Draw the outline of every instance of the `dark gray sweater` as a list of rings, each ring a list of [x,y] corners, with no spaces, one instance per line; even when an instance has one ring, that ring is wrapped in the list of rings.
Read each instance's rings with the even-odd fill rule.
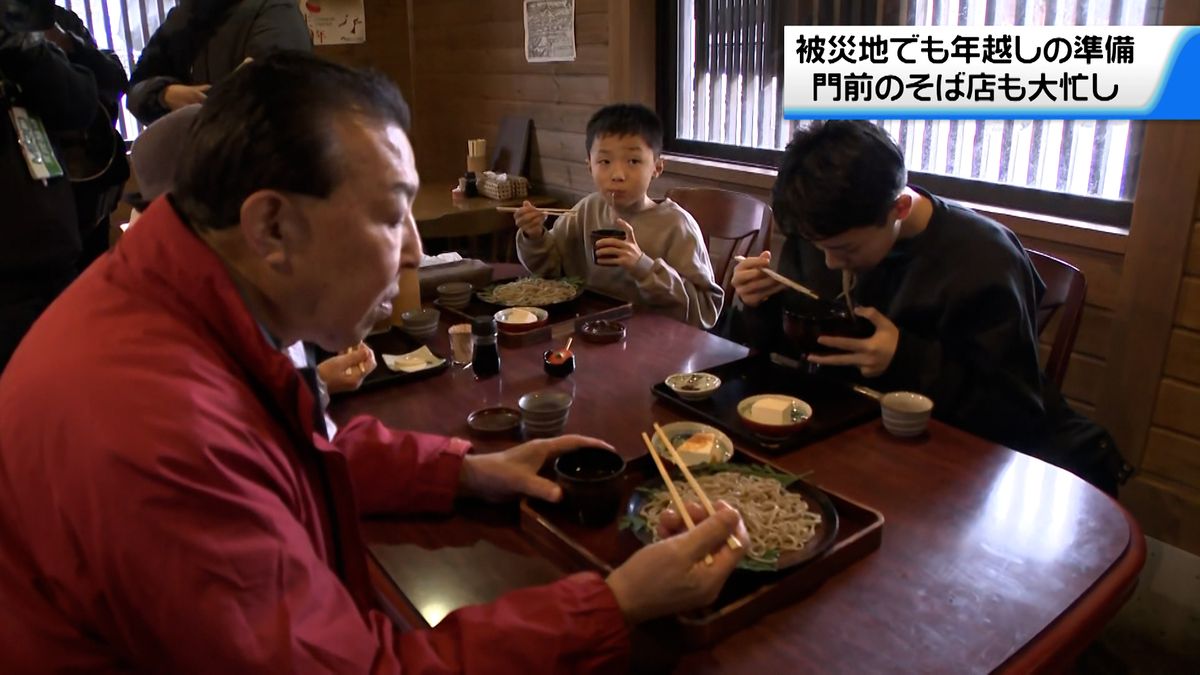
[[[1038,366],[1036,307],[1045,287],[1016,236],[1003,226],[970,210],[918,190],[932,201],[935,210],[925,231],[913,238],[899,241],[878,267],[860,275],[853,294],[858,305],[877,308],[898,326],[901,335],[893,361],[886,373],[865,383],[883,391],[906,390],[924,393],[935,401],[934,415],[943,421],[1012,448],[1037,456],[1084,475],[1095,470],[1092,464],[1113,459],[1093,455],[1106,452],[1092,447],[1100,430],[1071,410]],[[730,332],[734,338],[760,348],[786,352],[795,351],[782,333],[782,310],[787,305],[799,310],[803,297],[783,291],[755,309],[736,304],[730,319]],[[840,293],[841,273],[826,269],[821,252],[801,237],[789,237],[776,263],[779,273],[797,279],[830,299]],[[855,369],[841,369],[849,379],[859,376]]]
[[[311,37],[296,0],[182,0],[168,15],[162,25],[155,31],[132,72],[127,107],[146,126],[169,112],[160,99],[163,91],[170,84],[202,85],[216,83],[234,71],[247,57],[259,59],[277,50],[312,50]]]

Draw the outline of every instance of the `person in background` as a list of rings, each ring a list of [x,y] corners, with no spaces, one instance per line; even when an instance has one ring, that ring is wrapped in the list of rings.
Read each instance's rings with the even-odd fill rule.
[[[77,15],[69,9],[54,5],[55,27],[45,33],[46,39],[59,46],[73,63],[88,68],[96,79],[98,97],[96,114],[87,130],[59,134],[59,141],[64,150],[64,158],[75,196],[83,250],[77,267],[82,270],[109,248],[109,217],[117,206],[130,174],[125,141],[115,126],[121,110],[120,99],[128,89],[128,78],[123,65],[113,51],[99,49],[95,39]]]
[[[797,131],[785,151],[772,193],[775,218],[786,238],[777,271],[832,299],[843,290],[843,271],[851,272],[856,313],[873,325],[873,334],[863,339],[823,335],[818,342],[841,353],[806,356],[815,365],[847,367],[876,389],[917,391],[933,399],[935,416],[957,427],[1063,467],[1113,495],[1129,471],[1108,433],[1071,409],[1038,365],[1036,309],[1045,287],[1016,236],[1001,224],[909,184],[902,150],[881,128],[867,121],[819,121]],[[772,263],[770,251],[738,263],[732,279],[737,299],[729,321],[732,337],[766,350],[789,351],[781,320],[785,308],[803,313],[806,301],[763,273]]]
[[[133,143],[130,153],[139,191],[125,196],[132,209],[129,223],[131,228],[153,201],[172,190],[180,158],[180,148],[186,144],[192,125],[201,108],[201,104],[193,104],[172,112],[147,127]],[[321,395],[327,399],[327,395],[356,390],[377,365],[373,350],[363,342],[318,363],[317,370],[322,386]],[[306,365],[307,349],[301,341],[288,347],[288,354],[299,368]]]
[[[518,257],[528,270],[541,277],[573,277],[585,279],[587,286],[698,327],[710,328],[716,323],[722,306],[723,290],[715,280],[704,238],[693,216],[669,199],[657,204],[647,194],[651,181],[663,172],[663,127],[656,113],[641,105],[617,104],[600,109],[588,123],[586,137],[587,161],[597,189],[547,229],[545,214],[527,202],[514,214]],[[625,238],[601,238],[594,244],[598,262],[593,263],[590,232],[614,228],[624,231]]]
[[[61,41],[71,47],[77,60],[100,60],[104,57],[84,45],[75,45],[55,27],[51,0],[33,0],[27,22],[8,23],[9,13],[0,13],[0,109],[0,188],[4,193],[3,215],[0,219],[0,370],[4,370],[13,351],[46,307],[76,278],[82,247],[79,220],[71,184],[62,167],[62,151],[58,135],[87,129],[97,113],[97,83],[91,68],[73,62],[54,41]],[[14,115],[39,120],[46,133],[32,130],[32,121],[20,133],[13,123]],[[46,151],[26,155],[21,148],[38,146]]]
[[[203,101],[210,86],[232,73],[249,59],[259,59],[274,51],[293,50],[312,52],[312,42],[310,32],[295,0],[181,0],[168,14],[166,19],[151,37],[133,70],[127,106],[142,124],[148,125],[172,110]]]
[[[359,341],[391,308],[401,269],[418,266],[422,251],[411,209],[419,182],[408,134],[409,113],[400,93],[388,79],[291,51],[255,61],[215,86],[190,129],[172,193],[155,200],[133,228],[46,312],[0,381],[0,628],[0,672],[101,671],[252,673],[556,673],[627,672],[631,624],[711,603],[746,549],[724,545],[730,535],[748,542],[739,514],[724,505],[693,529],[642,548],[606,577],[589,571],[453,612],[432,630],[405,631],[377,609],[358,523],[363,514],[449,511],[455,498],[559,500],[561,488],[537,474],[546,461],[579,445],[611,446],[581,435],[531,441],[499,452],[477,455],[464,440],[393,430],[364,415],[350,420],[333,436],[324,425],[313,370],[295,368],[282,347],[301,340],[330,350]]]

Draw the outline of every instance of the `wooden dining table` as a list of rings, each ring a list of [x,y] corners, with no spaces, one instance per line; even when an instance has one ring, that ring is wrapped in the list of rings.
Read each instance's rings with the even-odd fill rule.
[[[810,482],[881,512],[885,520],[881,547],[832,577],[804,597],[697,651],[674,654],[668,662],[679,673],[768,672],[1046,672],[1067,667],[1130,596],[1145,558],[1144,538],[1136,521],[1116,501],[1062,469],[935,421],[924,436],[911,441],[893,438],[877,418],[782,456],[764,458],[793,473],[810,472]],[[453,368],[435,378],[341,398],[330,410],[338,422],[365,412],[395,427],[467,437],[466,414],[475,409],[497,405],[513,406],[525,392],[546,388],[568,390],[575,398],[565,431],[603,437],[629,458],[643,453],[639,433],[685,416],[655,398],[650,387],[674,372],[701,370],[746,356],[745,347],[661,316],[639,313],[627,320],[627,339],[603,346],[575,340],[576,372],[560,381],[543,374],[542,354],[548,343],[502,349],[501,376],[477,381],[468,369]],[[372,550],[373,579],[392,616],[416,628],[435,624],[456,607],[492,600],[508,590],[550,581],[569,572],[520,530],[517,507],[462,502],[453,514],[366,520],[362,526]],[[477,451],[500,449],[513,442],[478,440]],[[430,347],[447,354],[445,325]]]
[[[549,195],[534,193],[524,197],[505,200],[497,200],[484,196],[469,197],[460,199],[453,199],[452,190],[458,185],[458,177],[443,177],[430,179],[423,178],[415,197],[412,209],[414,217],[423,236],[440,236],[435,228],[430,227],[440,218],[454,214],[494,211],[497,206],[519,206],[527,199],[535,206],[551,206],[557,201]]]

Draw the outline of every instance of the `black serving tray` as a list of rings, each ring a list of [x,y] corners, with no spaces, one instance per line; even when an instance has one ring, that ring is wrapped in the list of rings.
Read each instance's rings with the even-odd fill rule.
[[[664,400],[725,431],[739,444],[769,454],[778,454],[791,451],[872,419],[879,415],[879,402],[853,390],[852,384],[828,374],[807,372],[805,366],[795,367],[774,361],[769,354],[761,353],[704,370],[721,378],[722,384],[710,398],[698,401],[685,400],[661,382],[652,387],[653,393]],[[799,398],[812,405],[813,415],[809,423],[797,433],[783,438],[767,438],[754,433],[740,421],[737,411],[737,403],[748,396],[767,393],[785,394]]]

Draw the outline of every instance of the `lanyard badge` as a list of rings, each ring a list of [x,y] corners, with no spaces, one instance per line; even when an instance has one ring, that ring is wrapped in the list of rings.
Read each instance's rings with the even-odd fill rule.
[[[64,171],[55,153],[43,124],[39,118],[29,114],[22,106],[9,106],[9,114],[31,177],[44,182],[51,178],[62,177]]]

